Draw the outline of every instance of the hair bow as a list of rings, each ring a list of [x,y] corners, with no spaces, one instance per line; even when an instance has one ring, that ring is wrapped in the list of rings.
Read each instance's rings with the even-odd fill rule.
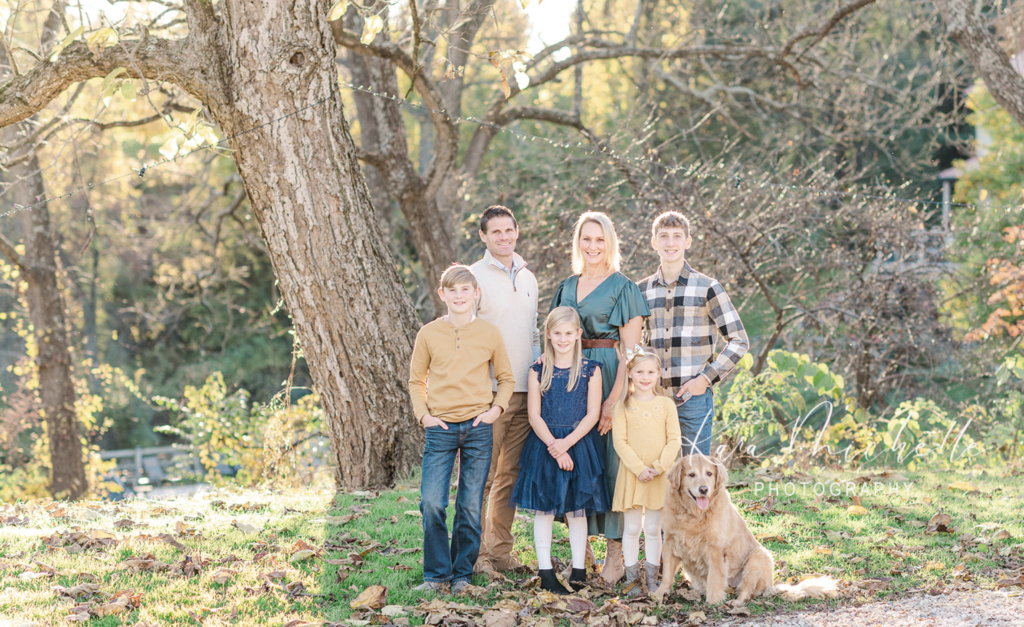
[[[638,356],[646,356],[651,354],[647,352],[646,353],[643,347],[636,343],[632,349],[626,349],[625,353],[625,357],[627,361],[629,361]]]

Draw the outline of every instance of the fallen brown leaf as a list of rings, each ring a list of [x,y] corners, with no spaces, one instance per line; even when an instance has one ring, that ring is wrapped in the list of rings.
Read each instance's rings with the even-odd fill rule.
[[[350,609],[379,609],[386,606],[387,588],[380,585],[372,585],[363,590],[350,604]]]

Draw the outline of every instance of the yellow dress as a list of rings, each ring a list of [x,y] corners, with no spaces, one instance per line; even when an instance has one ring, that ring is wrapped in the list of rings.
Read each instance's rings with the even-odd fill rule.
[[[650,509],[660,510],[664,507],[667,484],[667,473],[680,453],[681,447],[680,440],[681,434],[676,407],[672,400],[661,395],[647,401],[632,400],[628,408],[617,407],[613,414],[612,434],[614,446],[620,460],[611,510],[621,512],[640,506]],[[636,477],[647,468],[652,468],[659,474],[647,483],[640,483]]]

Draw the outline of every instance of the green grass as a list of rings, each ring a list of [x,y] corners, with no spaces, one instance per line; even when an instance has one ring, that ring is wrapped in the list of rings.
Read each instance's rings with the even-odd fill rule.
[[[411,590],[422,581],[422,533],[418,511],[418,482],[415,478],[381,493],[302,490],[264,491],[222,491],[198,497],[159,502],[100,503],[87,518],[87,505],[33,502],[0,507],[0,619],[44,625],[63,624],[75,605],[101,605],[120,589],[141,594],[138,607],[115,615],[90,618],[89,625],[284,625],[297,619],[306,623],[377,621],[370,611],[353,612],[348,604],[371,585],[387,586],[387,605],[404,606],[409,624],[423,624],[425,614],[414,611],[427,598]],[[821,574],[843,581],[844,593],[839,599],[787,603],[776,597],[755,599],[747,607],[754,614],[822,604],[833,606],[905,594],[917,590],[951,590],[974,585],[990,589],[1022,566],[1024,476],[978,470],[967,473],[922,472],[904,473],[915,485],[896,494],[863,494],[864,515],[851,514],[845,486],[838,497],[815,495],[812,487],[855,478],[858,474],[823,472],[791,478],[794,493],[786,497],[787,478],[776,484],[780,494],[769,497],[765,477],[734,474],[730,481],[750,485],[731,488],[731,495],[754,533],[768,538],[763,543],[776,556],[776,579]],[[508,582],[475,575],[478,596],[447,600],[464,604],[440,610],[475,618],[498,601],[505,608],[529,607],[535,618],[550,616],[555,624],[569,625],[570,611],[546,605],[526,585],[531,575],[510,575]],[[643,601],[630,601],[630,610],[665,620],[703,610],[710,618],[726,610],[674,597],[662,608]],[[199,573],[129,571],[126,559],[151,555],[170,566],[181,565],[186,553],[200,554],[203,566]],[[112,532],[117,543],[73,552],[59,546],[61,534],[76,530],[89,534],[97,528]],[[531,517],[519,514],[514,525],[516,555],[527,565],[534,561]],[[72,587],[89,581],[100,585],[101,594],[74,602],[59,599],[52,586]],[[949,514],[954,533],[926,533],[922,526],[936,513]],[[570,553],[563,526],[556,525],[555,555],[568,562]],[[597,592],[591,598],[606,614],[625,610]],[[977,544],[976,538],[992,538],[994,526],[1008,531],[1012,538]],[[318,554],[293,563],[289,556],[308,545]],[[946,488],[957,480],[974,483],[977,493]],[[885,583],[882,591],[845,584],[867,580]],[[115,528],[114,522],[125,518],[144,526]],[[157,537],[169,533],[186,551]],[[230,570],[223,584],[214,581],[220,569]],[[598,557],[603,556],[603,540],[592,542]]]

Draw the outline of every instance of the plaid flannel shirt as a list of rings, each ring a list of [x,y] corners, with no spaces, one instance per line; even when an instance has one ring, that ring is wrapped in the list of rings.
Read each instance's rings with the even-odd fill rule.
[[[674,396],[682,384],[703,373],[713,385],[725,378],[748,350],[749,342],[738,313],[721,284],[716,280],[693,270],[687,261],[679,276],[670,283],[666,283],[661,274],[661,268],[653,275],[636,283],[647,300],[651,315],[647,318],[645,332],[649,343],[658,353],[663,363],[662,386]],[[716,332],[727,340],[727,344],[719,355],[715,357]]]

